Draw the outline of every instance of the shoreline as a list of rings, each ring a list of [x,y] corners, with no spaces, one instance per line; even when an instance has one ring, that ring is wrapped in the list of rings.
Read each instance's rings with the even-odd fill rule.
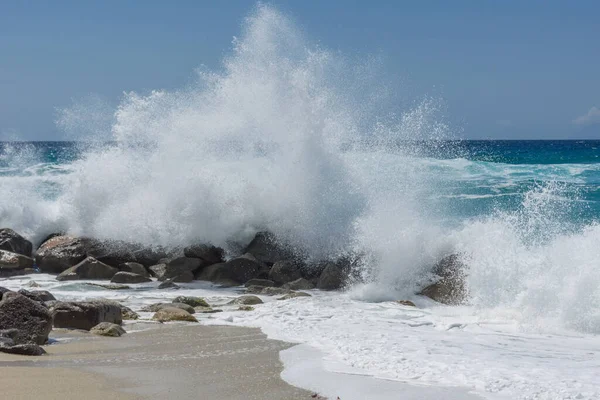
[[[312,398],[313,393],[288,384],[281,377],[283,365],[279,357],[279,352],[294,345],[269,339],[258,328],[242,328],[226,326],[213,326],[170,324],[154,324],[153,328],[129,333],[120,338],[104,338],[78,332],[54,332],[52,337],[59,342],[45,347],[48,355],[34,358],[0,353],[0,381],[6,398],[36,398],[40,396],[50,399],[103,399],[107,396],[117,400],[134,400],[174,398],[184,399],[208,398],[217,400],[236,399],[279,399],[299,400]]]

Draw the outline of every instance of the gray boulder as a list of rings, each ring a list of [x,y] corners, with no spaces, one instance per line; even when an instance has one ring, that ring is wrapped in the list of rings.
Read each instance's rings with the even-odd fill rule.
[[[38,345],[33,343],[19,344],[10,346],[0,343],[0,352],[11,354],[22,355],[34,356],[38,356],[46,354],[46,352],[43,348]]]
[[[31,258],[18,253],[16,253],[4,250],[0,250],[0,271],[15,270],[22,270],[28,268],[32,268],[34,264],[34,260]]]
[[[288,260],[275,262],[270,270],[269,275],[269,279],[273,281],[277,284],[282,284],[299,279],[301,276],[300,270],[297,264],[293,262]]]
[[[185,257],[201,259],[205,262],[204,265],[209,265],[217,263],[223,262],[224,250],[221,248],[206,244],[197,244],[184,248],[184,253]]]
[[[272,234],[268,232],[258,232],[243,252],[252,254],[255,258],[261,262],[271,265],[278,261],[289,259],[293,258],[293,253],[289,247],[280,241]]]
[[[118,303],[105,300],[96,300],[87,302],[58,302],[52,305],[50,309],[53,319],[54,327],[59,328],[77,329],[88,330],[102,322],[109,322],[117,324],[122,324],[122,314],[121,307]]]
[[[317,288],[323,290],[334,290],[338,289],[343,285],[344,275],[340,267],[333,263],[328,263],[323,270],[317,282]]]
[[[263,304],[263,302],[259,297],[252,295],[243,295],[234,299],[228,303],[226,304],[231,305],[250,305]]]
[[[0,250],[4,250],[10,252],[19,254],[24,256],[31,257],[32,253],[32,243],[23,237],[13,230],[8,228],[0,229]]]
[[[178,257],[167,261],[166,263],[156,265],[149,267],[150,272],[160,281],[171,279],[175,282],[191,282],[194,278],[194,272],[202,266],[202,260],[196,258],[182,257]]]
[[[180,287],[176,284],[174,283],[172,279],[169,279],[162,282],[158,285],[158,289],[162,289],[160,290],[167,289],[179,289]]]
[[[21,344],[32,343],[40,345],[46,343],[49,334],[52,329],[52,316],[48,309],[41,304],[30,299],[16,292],[7,292],[3,296],[0,302],[0,330],[11,330],[10,338],[17,344]]]
[[[125,272],[129,272],[133,273],[147,277],[151,277],[148,271],[142,264],[135,262],[127,262],[119,265],[119,270]]]
[[[286,294],[290,292],[290,291],[291,290],[280,287],[265,287],[261,290],[260,294],[271,296]]]
[[[192,307],[196,307],[200,306],[205,307],[210,307],[210,306],[206,301],[204,298],[192,296],[177,296],[173,301],[173,303],[181,303],[186,304]]]
[[[287,300],[300,297],[313,297],[309,294],[304,292],[297,291],[299,292],[291,292],[286,294],[278,299],[279,300]]]
[[[129,308],[125,306],[122,306],[121,309],[122,320],[137,320],[140,318],[139,314],[138,314]]]
[[[36,290],[30,291],[23,289],[19,289],[18,293],[30,299],[39,303],[43,303],[47,301],[57,300],[56,299],[50,292],[43,290]]]
[[[113,323],[107,322],[102,322],[95,326],[90,329],[90,333],[97,335],[111,337],[120,337],[127,332],[119,325]]]
[[[194,322],[198,322],[196,318],[192,315],[186,311],[178,308],[172,307],[165,307],[156,312],[152,318],[152,319],[160,322],[179,321]]]
[[[69,236],[54,236],[42,244],[34,254],[35,262],[42,272],[51,273],[60,273],[72,267],[85,259],[87,255],[85,244],[82,239]]]
[[[177,308],[185,311],[191,314],[195,313],[194,307],[184,303],[172,302],[174,303],[158,303],[147,306],[141,309],[141,311],[148,312],[156,312],[164,308]]]
[[[310,290],[315,288],[315,285],[311,282],[303,278],[300,278],[293,281],[287,283],[282,286],[283,288],[291,290]]]
[[[271,287],[275,286],[275,282],[271,280],[265,279],[251,279],[244,284],[245,287],[256,286],[267,287]]]
[[[74,266],[63,271],[56,279],[59,281],[76,280],[80,280],[84,279],[89,280],[107,280],[112,278],[118,271],[117,269],[99,261],[92,257],[87,257],[79,263]]]
[[[243,256],[230,260],[222,265],[222,275],[218,279],[228,279],[236,282],[240,284],[246,282],[251,279],[255,278],[261,269],[261,264],[250,254],[244,254]]]
[[[111,283],[118,283],[133,284],[151,282],[151,279],[141,275],[134,273],[130,272],[118,271],[111,279]]]
[[[467,268],[459,254],[450,254],[439,261],[433,268],[433,282],[424,288],[419,294],[426,296],[438,302],[449,305],[458,305],[463,303],[468,297],[468,291],[466,287],[465,280],[467,272]]]

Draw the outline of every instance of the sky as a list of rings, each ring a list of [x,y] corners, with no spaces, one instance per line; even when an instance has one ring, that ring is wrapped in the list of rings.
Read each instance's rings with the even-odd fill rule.
[[[401,83],[398,87],[408,99],[431,95],[443,101],[446,117],[457,134],[465,138],[484,139],[600,139],[600,1],[494,1],[490,0],[422,1],[355,1],[351,0],[303,1],[274,0],[268,2],[293,19],[311,42],[351,57],[380,56],[386,76]],[[124,91],[148,92],[153,89],[175,89],[189,83],[200,64],[217,70],[223,57],[230,53],[233,36],[240,34],[240,24],[256,5],[254,1],[162,1],[144,0],[32,1],[21,0],[0,2],[0,140],[58,140],[67,138],[56,124],[57,111],[85,98],[97,98],[109,104],[117,105]]]

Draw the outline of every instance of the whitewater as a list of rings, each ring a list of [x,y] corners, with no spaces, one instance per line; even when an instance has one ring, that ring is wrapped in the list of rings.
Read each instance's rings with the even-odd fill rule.
[[[232,256],[259,231],[267,230],[295,246],[310,261],[350,254],[361,254],[360,276],[340,294],[311,291],[313,297],[277,302],[269,298],[252,313],[228,311],[203,319],[202,323],[260,327],[269,337],[302,344],[281,356],[286,365],[285,380],[307,386],[319,381],[314,368],[336,373],[337,391],[321,383],[310,389],[341,399],[390,398],[369,388],[368,397],[358,389],[342,392],[345,378],[358,375],[419,386],[450,386],[489,399],[600,399],[600,191],[600,161],[593,145],[585,161],[506,162],[474,156],[454,139],[441,102],[427,96],[399,111],[394,106],[401,93],[391,90],[372,59],[357,61],[313,44],[291,20],[270,6],[260,5],[243,23],[243,31],[219,70],[198,69],[197,79],[178,91],[157,90],[147,94],[126,93],[116,110],[77,106],[61,111],[58,124],[70,132],[91,132],[91,136],[69,148],[69,155],[58,162],[34,144],[5,144],[0,157],[0,225],[12,228],[37,243],[50,233],[58,232],[172,247],[204,242],[223,247]],[[464,254],[468,300],[463,306],[444,306],[416,294],[430,276],[431,266],[450,252]],[[52,276],[36,276],[34,280],[61,299],[74,300],[108,295],[78,284],[56,282]],[[142,289],[107,294],[136,310],[167,295]],[[195,281],[177,293],[203,296],[216,304],[238,293]],[[26,284],[31,277],[15,277],[1,283],[8,288]],[[311,355],[313,370],[298,369],[302,353]],[[398,305],[394,300],[413,300],[417,308]]]

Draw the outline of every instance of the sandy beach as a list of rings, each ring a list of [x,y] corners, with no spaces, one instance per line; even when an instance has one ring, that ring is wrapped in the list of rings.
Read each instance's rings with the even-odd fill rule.
[[[310,399],[312,393],[287,384],[280,377],[282,366],[279,356],[280,351],[290,347],[287,343],[269,340],[257,329],[225,327],[172,325],[153,325],[151,329],[129,333],[120,338],[106,338],[70,331],[53,331],[51,336],[57,342],[45,347],[49,355],[34,358],[0,353],[0,384],[4,399],[82,399],[91,400],[111,398],[117,400],[166,399],[242,399],[279,400]],[[130,330],[144,328],[142,324],[129,325]]]

